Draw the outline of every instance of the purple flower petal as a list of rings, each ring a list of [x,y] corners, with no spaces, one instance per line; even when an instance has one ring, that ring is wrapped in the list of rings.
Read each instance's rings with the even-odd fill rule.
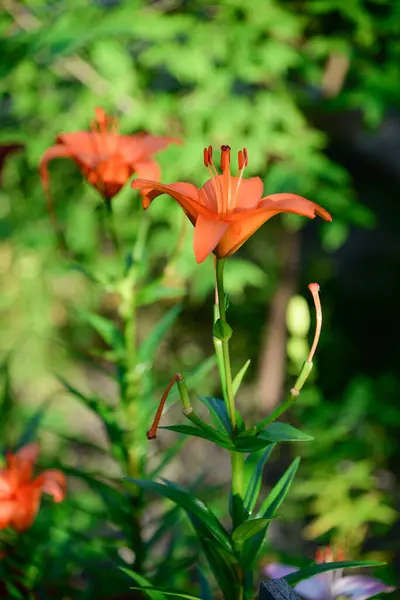
[[[298,583],[293,589],[306,600],[332,600],[332,596],[330,590],[329,582],[326,577],[326,574],[320,574]],[[293,573],[299,570],[298,568],[291,566],[278,563],[271,563],[264,568],[264,573],[272,579],[277,579],[282,578],[289,574]]]
[[[269,578],[274,579],[279,579],[284,577],[289,574],[293,573],[299,570],[298,568],[291,566],[278,563],[271,563],[264,568],[264,572]]]
[[[327,578],[327,573],[323,573],[304,580],[294,586],[294,590],[302,597],[306,600],[335,600],[331,590],[330,580],[329,575]]]
[[[386,585],[378,579],[363,575],[357,575],[353,576],[346,576],[334,582],[333,587],[334,596],[344,595],[349,597],[353,600],[366,600],[379,593],[388,593],[394,591],[395,588]]]

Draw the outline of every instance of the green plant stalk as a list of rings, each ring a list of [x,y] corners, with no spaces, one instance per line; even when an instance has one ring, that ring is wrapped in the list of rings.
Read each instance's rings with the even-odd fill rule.
[[[290,408],[290,407],[297,399],[304,384],[312,370],[313,366],[313,362],[307,361],[306,360],[298,377],[293,388],[290,391],[289,395],[285,401],[279,406],[267,417],[260,422],[258,424],[256,428],[257,432],[261,431],[265,427],[274,421]]]
[[[235,528],[243,522],[244,475],[244,454],[233,451],[231,453],[232,481],[232,512],[233,528]],[[233,437],[235,437],[237,428],[236,415],[229,347],[229,340],[221,340],[222,350],[223,369],[225,377],[225,386],[223,386],[224,396],[232,427]],[[218,302],[219,317],[222,321],[226,321],[225,297],[223,279],[224,259],[216,258],[216,279]],[[240,593],[243,594],[243,588]]]
[[[125,345],[125,358],[123,366],[123,376],[120,382],[122,409],[123,408],[126,422],[130,425],[128,436],[123,441],[128,457],[128,476],[135,478],[143,477],[144,443],[136,433],[139,429],[138,422],[137,406],[140,396],[137,366],[137,318],[136,289],[139,275],[138,270],[138,265],[142,264],[142,260],[148,231],[148,222],[143,227],[139,227],[139,231],[132,254],[132,261],[121,285],[122,299],[121,315],[123,320],[123,326]],[[145,547],[142,536],[141,523],[141,516],[143,509],[143,492],[139,487],[135,487],[131,492],[132,528],[132,549],[135,555],[134,567],[138,573],[142,573]],[[118,258],[122,261],[119,242],[115,230],[111,211],[109,215],[110,232]]]
[[[106,221],[109,235],[113,245],[116,254],[120,263],[121,263],[122,259],[121,247],[119,241],[116,231],[112,201],[110,198],[105,198],[105,203],[107,215],[106,216]]]

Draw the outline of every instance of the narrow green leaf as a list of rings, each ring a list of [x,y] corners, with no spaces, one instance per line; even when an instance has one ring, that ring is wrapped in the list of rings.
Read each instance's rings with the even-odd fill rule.
[[[1,370],[3,378],[3,383],[2,392],[0,400],[0,432],[7,425],[12,409],[13,405],[12,400],[11,379],[9,369],[8,358],[1,366]],[[4,434],[0,437],[4,440]]]
[[[151,583],[143,576],[129,569],[120,566],[120,570],[133,579],[141,586],[139,589],[147,588],[148,591],[146,593],[154,600],[166,600],[166,598],[162,591],[152,588]]]
[[[201,598],[185,593],[175,591],[171,590],[167,590],[155,587],[142,587],[136,586],[129,589],[142,591],[148,594],[151,598],[154,592],[161,593],[165,596],[172,596],[182,598],[189,600],[201,600]]]
[[[256,452],[270,446],[271,442],[268,440],[263,439],[256,436],[246,436],[240,435],[234,440],[234,444],[235,448],[238,452],[251,453]]]
[[[42,403],[40,407],[36,410],[29,420],[18,442],[18,447],[21,447],[32,441],[36,440],[38,431],[45,416],[53,399],[51,399]]]
[[[161,279],[157,281],[150,284],[139,290],[137,294],[136,299],[137,306],[143,306],[148,305],[161,300],[170,299],[178,299],[185,295],[185,289],[176,287],[177,288],[162,286],[160,283]]]
[[[249,514],[251,514],[256,504],[261,486],[263,471],[265,465],[275,447],[275,444],[270,444],[262,454],[258,458],[255,454],[251,454],[246,460],[245,465],[245,471],[251,470],[252,472],[246,489],[244,501],[244,510]],[[258,460],[253,467],[254,457]]]
[[[312,436],[310,436],[286,423],[277,422],[273,422],[260,432],[257,434],[257,438],[271,442],[297,442],[310,441],[314,439]]]
[[[126,481],[137,485],[141,488],[159,495],[168,498],[183,508],[187,513],[200,521],[205,531],[208,532],[209,537],[219,542],[219,544],[229,552],[233,552],[232,551],[229,535],[212,511],[201,501],[194,496],[181,488],[176,484],[171,485],[161,484],[153,481],[125,478]]]
[[[97,396],[88,396],[76,388],[67,381],[60,375],[56,375],[57,379],[66,390],[72,395],[79,400],[89,408],[99,415],[99,411],[100,401]]]
[[[289,490],[299,465],[300,459],[296,458],[281,478],[268,495],[257,514],[257,518],[271,519],[275,514],[280,505],[281,505]],[[263,530],[245,543],[243,553],[243,563],[246,569],[250,569],[256,560],[263,545],[266,533],[270,522],[268,520]]]
[[[151,363],[162,339],[174,323],[181,309],[181,305],[176,305],[167,312],[164,316],[157,324],[143,343],[142,343],[138,353],[139,362],[146,363]]]
[[[169,510],[163,514],[159,521],[160,524],[152,535],[150,539],[146,542],[146,546],[149,548],[160,540],[167,532],[169,533],[176,524],[178,524],[183,515],[180,507],[175,505],[172,509]]]
[[[240,544],[264,530],[270,520],[269,518],[257,518],[252,520],[247,521],[238,526],[234,531],[232,535],[232,540],[235,542]]]
[[[237,393],[244,377],[251,362],[249,358],[240,370],[236,375],[233,381],[233,393],[235,397]]]
[[[110,347],[117,351],[120,356],[122,357],[124,353],[124,339],[121,332],[112,321],[98,314],[87,311],[81,309],[77,309],[77,313],[80,318],[94,329]]]
[[[238,574],[240,571],[240,566],[236,558],[231,551],[227,551],[218,544],[213,543],[204,533],[204,530],[199,523],[196,518],[192,517],[190,519],[197,534],[200,545],[205,555],[216,580],[222,593],[225,598],[234,598],[238,596],[238,589],[240,585]]]
[[[331,571],[336,569],[353,568],[361,568],[383,566],[387,563],[383,562],[342,561],[344,562],[336,562],[316,564],[302,568],[299,570],[284,577],[288,584],[294,585],[308,578],[318,574]]]
[[[198,566],[197,569],[200,588],[200,596],[202,600],[214,600],[213,596],[212,591],[207,578],[204,572],[203,573],[203,569]]]
[[[284,474],[270,492],[262,504],[258,513],[258,516],[263,517],[270,517],[274,516],[276,511],[280,506],[285,498],[290,488],[300,463],[300,458],[296,457]]]
[[[228,437],[223,438],[221,433],[215,432],[215,435],[210,431],[205,430],[195,426],[183,424],[177,424],[179,425],[163,426],[158,428],[173,431],[195,437],[199,437],[210,441],[226,449],[234,450],[234,445],[230,441]]]
[[[218,430],[221,430],[229,435],[232,433],[232,429],[229,417],[224,401],[220,399],[209,397],[199,396],[200,401],[206,406],[215,425]]]
[[[187,440],[184,438],[180,438],[176,443],[162,452],[161,459],[158,465],[149,473],[145,473],[146,478],[153,480],[162,472],[180,451],[183,445]]]

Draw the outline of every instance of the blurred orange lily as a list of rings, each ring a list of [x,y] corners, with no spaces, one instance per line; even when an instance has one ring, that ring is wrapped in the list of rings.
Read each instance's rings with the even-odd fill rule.
[[[95,112],[96,118],[91,123],[91,130],[59,134],[56,139],[57,144],[47,149],[42,158],[40,165],[40,174],[47,197],[49,198],[49,185],[48,162],[56,158],[70,158],[75,161],[88,181],[97,189],[104,198],[109,200],[117,194],[132,174],[136,173],[140,176],[158,180],[160,176],[160,170],[156,161],[151,158],[153,154],[163,149],[170,143],[180,143],[179,139],[171,137],[155,136],[144,133],[133,135],[120,135],[118,129],[118,122],[116,118],[108,116],[102,108],[96,108]]]
[[[39,447],[37,443],[32,443],[22,447],[19,451],[14,454],[9,452],[6,456],[7,467],[0,469],[0,530],[10,527],[20,533],[32,525],[39,509],[41,496],[43,492],[52,496],[55,502],[60,502],[65,498],[66,482],[64,474],[57,470],[46,470],[37,477],[33,479],[33,470],[39,454]]]
[[[289,193],[280,193],[262,197],[263,183],[259,177],[243,178],[244,169],[248,164],[248,156],[246,148],[238,152],[238,172],[235,177],[230,175],[230,146],[221,146],[221,165],[222,175],[219,175],[213,162],[211,145],[204,152],[204,163],[212,177],[200,188],[186,182],[178,182],[167,185],[145,179],[135,179],[130,186],[141,191],[144,196],[142,203],[145,210],[158,195],[167,194],[171,196],[179,203],[194,226],[194,251],[197,263],[201,263],[212,251],[219,259],[231,255],[265,222],[278,213],[287,212],[313,218],[317,215],[328,221],[332,220],[328,212],[318,205],[300,196]]]

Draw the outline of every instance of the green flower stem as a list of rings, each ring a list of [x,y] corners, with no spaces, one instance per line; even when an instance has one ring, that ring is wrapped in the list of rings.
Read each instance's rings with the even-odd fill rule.
[[[233,451],[231,453],[232,481],[232,511],[233,529],[243,522],[244,476],[244,454]],[[225,380],[223,386],[224,397],[232,427],[233,437],[236,435],[237,424],[236,419],[236,414],[230,357],[229,344],[229,340],[217,340],[221,342],[222,353],[223,371]],[[218,301],[218,306],[219,318],[226,323],[226,316],[225,299],[223,279],[223,272],[225,260],[216,258],[216,281]]]
[[[109,235],[113,245],[116,254],[120,263],[122,259],[121,249],[115,225],[114,213],[112,204],[112,200],[109,198],[105,198],[105,203],[107,215],[106,220]]]
[[[294,387],[290,391],[289,395],[285,401],[279,406],[267,417],[257,424],[256,428],[257,432],[261,431],[265,427],[270,424],[278,418],[285,412],[289,409],[291,405],[295,402],[299,395],[300,391],[312,370],[313,366],[313,363],[307,360],[303,365],[301,372],[296,381]]]
[[[223,367],[225,379],[223,387],[224,392],[224,397],[232,427],[234,434],[237,426],[234,399],[231,368],[229,348],[229,342],[227,341],[220,340],[221,342]],[[226,322],[225,298],[223,280],[223,272],[225,261],[217,258],[216,263],[216,278],[219,316],[221,320]]]
[[[137,432],[142,431],[138,424],[140,416],[137,412],[137,406],[140,398],[139,376],[137,366],[138,359],[137,354],[137,318],[136,289],[140,275],[139,270],[145,249],[149,225],[148,219],[143,219],[140,224],[137,238],[132,254],[132,260],[127,274],[121,286],[122,300],[121,312],[124,323],[125,352],[124,377],[121,388],[123,404],[127,421],[130,425],[129,434],[126,441],[129,460],[128,469],[128,475],[133,478],[142,478],[143,474],[144,448],[144,441],[137,437]],[[143,491],[136,486],[131,492],[132,528],[132,549],[135,554],[134,568],[138,573],[142,572],[145,550],[145,546],[143,541],[141,523],[141,514],[144,506],[143,499]]]

